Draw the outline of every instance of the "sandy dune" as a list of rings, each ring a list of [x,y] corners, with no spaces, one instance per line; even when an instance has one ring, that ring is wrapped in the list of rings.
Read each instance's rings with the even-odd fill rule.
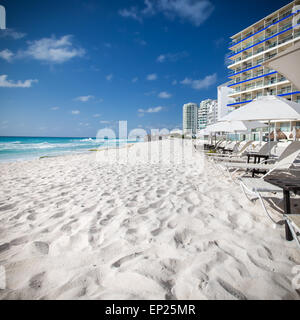
[[[194,151],[188,142],[164,142],[141,143],[128,148],[14,163],[0,164],[1,179],[0,198],[0,264],[6,268],[7,288],[0,291],[0,299],[299,299],[300,295],[292,287],[292,268],[300,263],[300,253],[294,242],[285,242],[284,228],[274,229],[258,203],[250,204],[242,194],[239,187],[203,159],[202,154]]]

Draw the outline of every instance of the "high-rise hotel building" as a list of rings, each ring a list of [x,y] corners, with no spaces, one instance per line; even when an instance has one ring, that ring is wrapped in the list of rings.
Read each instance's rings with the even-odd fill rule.
[[[271,95],[277,95],[293,101],[300,102],[300,91],[287,79],[275,70],[272,70],[262,65],[263,62],[268,60],[297,42],[300,42],[300,0],[295,0],[259,21],[248,27],[231,37],[232,41],[229,48],[231,52],[228,57],[231,61],[229,67],[229,77],[231,80],[228,85],[233,91],[228,95],[235,100],[227,104],[227,106],[240,107],[250,102],[254,99],[260,96]]]
[[[188,103],[183,105],[183,133],[185,134],[189,134],[193,135],[197,133],[197,125],[198,109],[198,105],[194,103]]]

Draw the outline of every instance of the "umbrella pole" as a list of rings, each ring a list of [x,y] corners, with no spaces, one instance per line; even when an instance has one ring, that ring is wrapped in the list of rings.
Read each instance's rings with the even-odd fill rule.
[[[269,151],[269,157],[271,153],[270,147],[271,143],[270,136],[270,119],[268,122],[268,139],[269,149],[268,147]],[[274,134],[275,136],[275,133]]]
[[[262,137],[263,133],[262,135],[262,129],[260,129],[259,134],[259,138],[260,146],[262,143]]]

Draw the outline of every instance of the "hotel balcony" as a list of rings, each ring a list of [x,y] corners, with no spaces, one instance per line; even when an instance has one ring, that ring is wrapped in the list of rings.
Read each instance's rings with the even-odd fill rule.
[[[253,86],[250,91],[240,92],[236,92],[228,96],[234,98],[235,102],[227,105],[228,106],[240,107],[241,106],[252,101],[257,98],[261,96],[273,95],[280,96],[285,98],[300,103],[300,91],[292,85],[289,81],[285,80],[286,81],[280,81],[275,83],[270,86],[265,86],[261,85]]]
[[[297,22],[295,18],[299,12],[300,0],[294,0],[294,1],[245,29],[232,37],[232,42],[229,49],[232,51],[226,57],[232,61],[228,67],[230,81],[228,85],[234,91],[227,96],[234,99],[236,101],[227,105],[237,107],[247,104],[259,96],[274,95],[281,96],[294,101],[300,101],[300,91],[293,86],[288,80],[275,70],[263,66],[263,63],[273,58],[293,45],[293,42],[300,42],[300,18]]]
[[[236,36],[234,37],[231,43],[229,43],[229,48],[231,48],[235,47],[239,44],[251,38],[255,37],[255,35],[261,35],[264,31],[268,32],[268,30],[276,28],[276,27],[281,21],[285,21],[291,18],[292,18],[295,13],[293,11],[292,5],[289,6],[291,7],[285,10],[287,11],[282,12],[278,12],[271,15],[262,21],[258,22],[245,30]]]
[[[231,59],[232,64],[227,67],[230,69],[235,68],[244,62],[249,62],[250,58],[257,58],[270,51],[273,49],[278,49],[295,41],[300,38],[300,30],[289,29],[285,32],[271,39],[265,41],[257,46],[256,45],[246,50],[240,52],[234,56],[229,55],[228,58]]]
[[[260,79],[252,81],[243,85],[233,88],[233,92],[228,96],[231,97],[235,97],[238,95],[254,91],[258,89],[263,89],[270,88],[275,86],[275,87],[280,84],[289,84],[289,81],[284,77],[278,74],[273,74],[275,75],[265,77],[265,78]]]

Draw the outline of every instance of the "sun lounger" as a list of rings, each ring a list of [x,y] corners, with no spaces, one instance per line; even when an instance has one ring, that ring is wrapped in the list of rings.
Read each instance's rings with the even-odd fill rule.
[[[234,141],[230,143],[228,143],[230,144],[226,146],[222,151],[224,153],[229,152],[227,153],[237,152],[239,146],[241,142],[241,141]]]
[[[216,150],[222,143],[227,142],[223,139],[219,140],[218,143],[217,141],[215,145],[211,144],[204,144],[204,150]]]
[[[225,152],[232,152],[238,150],[238,145],[239,147],[240,142],[226,141],[222,141],[214,150],[218,153],[212,153],[206,152],[206,156],[207,155],[219,156],[224,154],[225,156]]]
[[[251,201],[258,199],[259,199],[262,206],[264,210],[267,215],[271,220],[273,223],[278,224],[271,216],[266,207],[262,198],[261,193],[265,193],[266,192],[271,193],[282,192],[281,188],[269,183],[265,181],[261,178],[248,178],[243,177],[239,178],[241,188],[246,197]],[[249,197],[252,196],[252,198]]]
[[[246,158],[244,158],[248,152],[248,147],[250,147],[250,146],[252,142],[250,144],[246,146],[247,147],[242,149],[245,149],[238,154],[236,155],[219,155],[219,157],[215,156],[213,159],[217,161],[226,161],[231,162],[244,163],[246,162]],[[272,142],[270,145],[270,147],[269,146],[265,144],[255,151],[251,151],[251,154],[255,155],[256,154],[263,155],[267,155],[269,152],[269,148],[273,149],[277,144],[279,142]]]
[[[253,142],[254,141],[248,141],[242,145],[235,153],[231,154],[206,154],[208,155],[213,158],[213,159],[217,161],[219,160],[223,161],[224,160],[235,159],[241,160],[241,157],[243,157],[247,149]]]
[[[278,159],[278,161],[272,164],[266,162],[275,161],[275,159],[269,159],[258,164],[250,163],[244,163],[222,162],[219,166],[225,169],[230,173],[229,169],[235,169],[235,172],[241,169],[246,170],[250,170],[258,174],[259,170],[270,173],[275,170],[288,170],[292,165],[294,163],[300,152],[300,141],[294,141],[288,146],[286,148],[283,152]]]

